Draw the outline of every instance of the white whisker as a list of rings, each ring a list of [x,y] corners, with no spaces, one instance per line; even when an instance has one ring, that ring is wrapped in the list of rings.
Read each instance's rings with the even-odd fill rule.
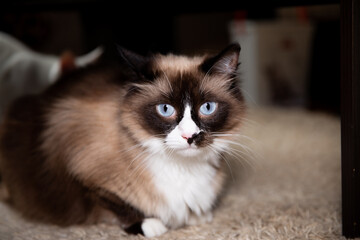
[[[217,143],[228,144],[228,149],[225,150],[226,153],[235,158],[234,159],[234,160],[239,158],[247,163],[252,169],[256,168],[254,166],[258,157],[257,153],[255,152],[249,147],[241,143],[229,140],[219,138],[215,140]],[[240,149],[232,147],[232,146],[236,146],[240,147]],[[240,163],[243,164],[242,160]],[[217,144],[214,145],[217,146]],[[251,161],[249,159],[250,157]]]
[[[262,125],[257,122],[251,119],[249,119],[245,117],[236,117],[238,118],[234,118],[234,119],[239,121],[252,127],[259,127]]]
[[[127,149],[122,150],[117,152],[119,154],[123,154],[129,152],[138,147],[139,147],[143,146],[140,144],[136,144]]]
[[[244,93],[246,95],[248,100],[256,107],[258,107],[258,104],[255,100],[249,93],[248,91],[243,88],[241,89],[242,93]]]
[[[173,89],[169,79],[166,73],[164,72],[166,71],[161,70],[163,73],[165,77],[170,88],[170,91],[173,92]]]
[[[236,160],[236,162],[241,164],[244,168],[245,167],[244,163],[245,163],[253,170],[255,170],[257,167],[257,165],[253,158],[252,161],[247,158],[247,155],[240,151],[236,149],[231,149],[225,153],[231,156],[233,160]]]
[[[213,66],[211,66],[208,71],[207,71],[205,75],[201,81],[200,86],[199,88],[202,93],[203,90],[203,86],[204,82],[209,76],[211,69],[212,71]]]
[[[135,156],[131,161],[128,167],[127,166],[127,171],[131,170],[130,169],[130,168],[135,161],[143,156],[149,152],[146,150],[144,150],[142,151]]]
[[[225,156],[224,156],[222,152],[219,151],[215,148],[211,146],[208,146],[209,149],[213,151],[213,152],[221,157],[225,162],[229,170],[231,177],[232,181],[235,182],[235,181],[231,167],[231,166],[228,161],[227,161]]]
[[[145,170],[148,169],[148,166],[150,158],[154,156],[163,150],[154,151],[156,152],[149,153],[149,150],[146,150],[142,152],[145,154],[149,154],[149,155],[142,159],[141,159],[140,163],[138,160],[138,166],[133,170],[129,176],[130,177],[134,176],[136,178],[137,178],[142,175]],[[141,172],[138,171],[141,170]],[[135,173],[135,176],[134,175]]]
[[[252,149],[247,146],[238,142],[232,141],[233,140],[221,139],[220,138],[215,140],[222,142],[227,143],[238,146],[242,148],[246,151],[248,152],[248,151]]]

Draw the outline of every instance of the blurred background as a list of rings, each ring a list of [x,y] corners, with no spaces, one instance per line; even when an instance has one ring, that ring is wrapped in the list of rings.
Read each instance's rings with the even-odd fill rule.
[[[0,31],[7,33],[17,39],[36,52],[58,56],[69,50],[78,56],[86,53],[101,45],[105,47],[105,57],[110,59],[116,57],[115,43],[143,55],[152,52],[184,54],[192,55],[219,51],[232,42],[239,42],[242,47],[239,72],[248,104],[256,106],[270,106],[293,107],[329,112],[338,115],[340,111],[340,13],[339,4],[328,4],[284,7],[280,6],[258,7],[211,8],[208,12],[200,8],[182,6],[178,7],[173,6],[171,10],[141,8],[110,5],[105,1],[82,1],[16,1],[11,5],[0,10]]]

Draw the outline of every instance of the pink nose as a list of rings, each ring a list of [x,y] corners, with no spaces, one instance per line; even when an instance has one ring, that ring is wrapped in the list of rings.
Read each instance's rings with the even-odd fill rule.
[[[186,133],[182,133],[181,137],[182,135],[182,139],[183,138],[186,140],[192,137],[193,135],[194,134]]]

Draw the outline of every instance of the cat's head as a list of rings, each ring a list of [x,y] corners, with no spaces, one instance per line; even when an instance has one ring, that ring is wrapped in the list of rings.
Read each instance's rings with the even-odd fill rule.
[[[143,146],[149,149],[153,153],[170,153],[173,157],[188,158],[205,158],[226,150],[229,142],[228,138],[238,131],[245,108],[244,102],[237,77],[237,71],[240,48],[239,44],[232,44],[215,56],[189,57],[171,55],[153,55],[149,57],[144,57],[120,48],[120,55],[132,74],[127,86],[123,116],[132,135]]]

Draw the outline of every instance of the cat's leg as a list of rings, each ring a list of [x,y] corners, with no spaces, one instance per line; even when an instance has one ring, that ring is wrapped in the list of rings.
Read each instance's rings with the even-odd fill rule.
[[[114,194],[104,189],[98,189],[95,191],[93,191],[93,197],[99,205],[99,207],[109,210],[116,216],[123,228],[126,233],[133,234],[141,234],[147,237],[153,237],[161,235],[169,230],[167,228],[164,224],[160,219],[154,218],[145,218],[144,214],[137,209],[128,204]],[[107,218],[107,222],[114,222],[107,217],[113,214],[102,214],[98,216]],[[103,213],[107,211],[101,211]]]
[[[141,234],[145,235],[142,226],[146,219],[144,215],[140,210],[133,207],[133,206],[119,198],[117,195],[104,189],[100,188],[92,191],[92,199],[98,204],[97,208],[102,209],[103,207],[103,211],[98,211],[102,214],[97,214],[98,215],[98,219],[107,222],[118,222],[113,220],[111,217],[115,215],[118,221],[122,227],[127,233],[134,234]],[[109,211],[114,214],[103,214],[103,213]],[[106,209],[107,211],[104,211]]]
[[[145,218],[144,214],[137,209],[131,206],[118,197],[114,194],[104,189],[98,189],[93,192],[93,197],[99,205],[99,207],[109,210],[115,215],[124,229],[124,231],[130,234],[141,234],[147,237],[153,237],[161,235],[169,230],[167,228],[160,219],[154,218]],[[107,222],[113,222],[109,216],[111,217],[112,214],[102,214],[98,216],[106,217]],[[107,211],[101,211],[103,213]]]
[[[213,218],[212,212],[210,211],[208,211],[199,216],[200,215],[193,214],[195,213],[190,214],[189,218],[187,222],[187,225],[195,225],[207,223],[211,222]]]
[[[148,238],[159,236],[163,234],[168,231],[168,229],[163,223],[160,219],[154,218],[145,218],[142,222],[138,222],[134,224],[129,227],[124,229],[127,233],[134,234],[141,234]]]
[[[160,219],[154,218],[145,218],[142,223],[141,226],[142,231],[145,237],[152,237],[159,236],[163,234],[169,230],[167,228]]]

